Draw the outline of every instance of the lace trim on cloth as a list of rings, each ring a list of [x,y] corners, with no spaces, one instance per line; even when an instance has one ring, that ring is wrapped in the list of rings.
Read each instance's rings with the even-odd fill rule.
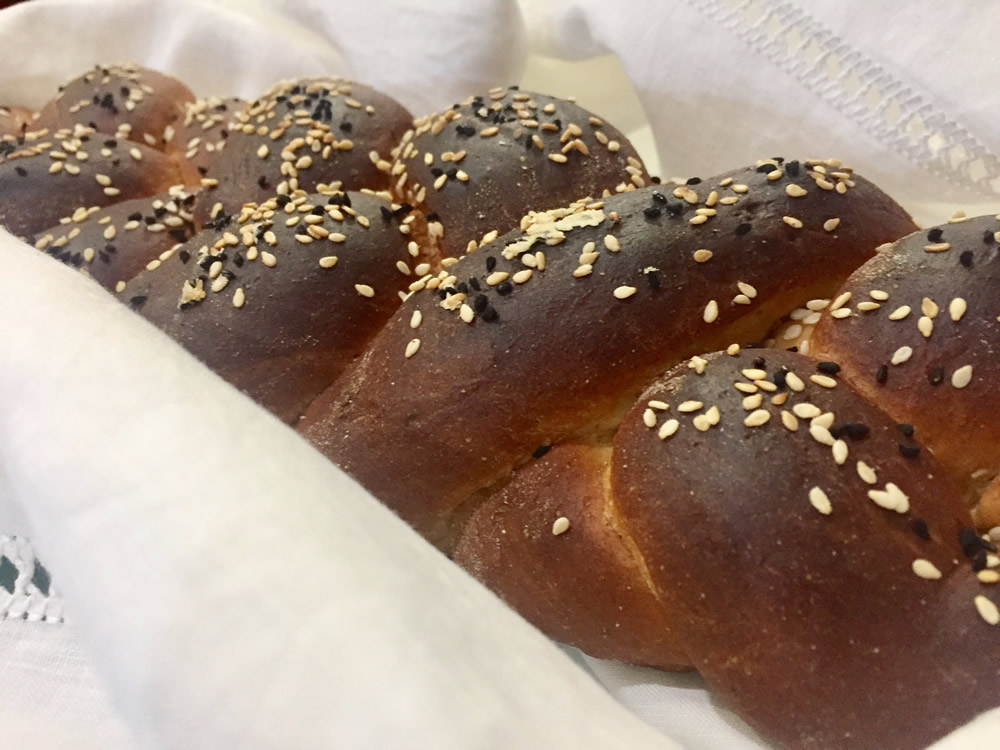
[[[52,584],[48,570],[37,561],[31,543],[25,538],[0,535],[0,621],[7,619],[20,619],[28,621],[42,621],[52,623],[64,622],[62,597]]]
[[[930,97],[904,82],[837,36],[802,10],[789,3],[777,0],[688,0],[692,6],[738,37],[752,49],[795,78],[805,87],[863,127],[880,141],[912,162],[964,189],[993,195],[1000,194],[1000,159],[960,123],[934,106]]]

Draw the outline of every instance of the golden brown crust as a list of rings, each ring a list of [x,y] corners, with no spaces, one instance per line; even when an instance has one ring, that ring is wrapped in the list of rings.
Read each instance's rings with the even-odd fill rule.
[[[190,211],[195,196],[177,188],[169,193],[153,197],[124,201],[103,209],[95,208],[72,217],[64,217],[59,224],[39,233],[33,238],[35,247],[89,275],[108,290],[113,290],[119,282],[131,279],[151,261],[191,238],[194,229]]]
[[[681,645],[677,643],[667,613],[647,583],[648,578],[626,540],[621,539],[620,523],[606,489],[611,455],[609,440],[596,443],[563,443],[518,471],[511,481],[482,500],[465,525],[455,551],[455,560],[501,597],[518,612],[553,639],[576,646],[591,656],[671,669],[691,668]]]
[[[856,271],[837,295],[850,293],[851,316],[838,320],[826,312],[815,330],[810,348],[814,356],[835,359],[844,366],[844,377],[864,395],[899,421],[914,424],[917,434],[974,499],[1000,470],[1000,393],[992,379],[1000,368],[1000,265],[1000,221],[991,215],[918,232],[887,248]],[[857,305],[863,301],[871,306],[873,290],[881,299],[879,308],[860,312]]]
[[[771,741],[791,748],[921,748],[998,702],[1000,667],[992,657],[1000,644],[1000,629],[987,620],[1000,597],[998,585],[979,583],[972,568],[988,549],[975,535],[957,487],[927,450],[906,458],[897,445],[914,445],[888,416],[807,359],[778,349],[708,357],[703,376],[679,366],[648,389],[625,419],[614,440],[612,488],[621,513],[644,555],[661,597],[672,605],[678,632],[692,660],[714,691]],[[786,427],[782,413],[799,411],[797,430]],[[661,440],[660,431],[671,418],[679,423],[675,433]],[[650,400],[667,405],[646,422]],[[713,407],[719,411],[715,426],[701,430]],[[832,378],[833,389],[812,382],[813,375]],[[844,442],[840,449],[828,446],[831,431]],[[761,390],[764,382],[785,382],[772,391]],[[858,460],[875,470],[873,477],[857,467]],[[758,389],[755,394],[737,390],[734,383]],[[908,497],[905,508],[890,482]],[[807,414],[832,414],[814,423]]]
[[[15,235],[27,237],[57,224],[61,218],[95,206],[102,207],[125,200],[150,196],[165,192],[182,181],[177,166],[161,153],[136,143],[118,140],[85,128],[77,128],[71,131],[32,131],[23,143],[0,143],[0,225],[4,225]]]
[[[903,210],[871,184],[856,176],[843,194],[817,187],[804,168],[775,180],[750,167],[676,191],[649,188],[612,196],[568,216],[538,215],[526,222],[527,232],[513,232],[463,258],[442,273],[455,276],[452,298],[443,302],[435,293],[416,293],[374,341],[365,356],[331,392],[315,402],[303,422],[303,432],[322,451],[425,534],[441,542],[447,539],[449,514],[474,492],[503,478],[537,448],[617,417],[625,407],[661,369],[707,348],[761,339],[775,320],[801,300],[830,292],[882,242],[913,230],[913,224]],[[576,276],[589,242],[594,244],[590,275]],[[525,266],[525,257],[543,251],[546,270]],[[798,230],[783,222],[782,216],[799,216],[806,224]],[[694,259],[695,250],[709,248],[715,254],[705,263]],[[825,231],[822,224],[832,217],[842,218],[836,231]],[[719,315],[712,323],[704,322],[713,299]],[[463,289],[472,322],[462,322]],[[503,284],[490,284],[497,272],[512,274]],[[521,271],[533,272],[525,283],[511,283]],[[420,350],[407,359],[404,352],[418,339]],[[423,319],[418,330],[409,324],[415,312]]]
[[[328,195],[300,195],[284,203],[285,197],[245,207],[240,216],[219,221],[216,226],[199,234],[162,262],[157,260],[124,287],[119,296],[220,375],[287,422],[295,421],[310,400],[331,382],[353,358],[357,356],[400,303],[398,292],[408,280],[396,265],[412,262],[408,237],[399,231],[402,212],[393,215],[390,203],[374,195],[332,193]]]
[[[185,104],[184,116],[166,127],[163,136],[166,153],[178,160],[185,175],[185,181],[189,184],[199,184],[202,177],[207,176],[208,170],[222,151],[229,137],[229,125],[236,115],[247,106],[247,102],[237,98],[210,97]]]
[[[226,148],[209,168],[203,184],[209,188],[199,201],[196,213],[199,220],[210,220],[217,203],[223,213],[237,212],[244,202],[259,202],[275,194],[299,189],[311,192],[326,186],[342,190],[382,189],[388,186],[388,178],[374,166],[396,143],[409,126],[411,115],[398,102],[366,85],[339,78],[329,77],[280,82],[234,117],[229,126]]]
[[[413,204],[439,222],[445,254],[456,257],[464,254],[470,241],[478,243],[490,232],[502,233],[515,225],[529,210],[563,206],[585,196],[652,184],[636,151],[621,132],[573,102],[549,96],[499,87],[482,96],[472,96],[453,108],[418,119],[394,151],[394,160],[379,165],[390,174],[396,199]]]
[[[187,86],[173,77],[130,63],[104,66],[98,65],[91,70],[69,81],[61,87],[58,95],[41,109],[37,128],[56,130],[81,124],[121,140],[127,139],[162,151],[164,128],[184,116],[184,106],[196,99]]]
[[[34,113],[30,110],[22,107],[10,105],[0,105],[0,137],[7,136],[16,136],[20,135],[29,129],[32,125],[34,118]]]

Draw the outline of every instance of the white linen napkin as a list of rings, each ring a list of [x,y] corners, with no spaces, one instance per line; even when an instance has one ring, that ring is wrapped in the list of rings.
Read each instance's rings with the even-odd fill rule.
[[[67,599],[70,623],[0,621],[0,742],[48,749],[212,745],[266,725],[252,747],[309,735],[310,722],[339,721],[358,732],[414,730],[402,747],[443,746],[442,737],[463,747],[511,747],[517,747],[601,746],[609,734],[590,730],[593,723],[627,727],[614,736],[639,749],[654,741],[579,685],[568,665],[525,634],[518,618],[496,615],[496,603],[431,555],[383,512],[369,511],[356,487],[328,466],[313,463],[286,429],[254,410],[141,323],[124,316],[45,258],[31,258],[0,241],[0,538],[33,536]],[[604,3],[589,0],[526,0],[521,4],[536,51],[578,59],[610,51],[620,56],[650,117],[666,176],[710,173],[779,152],[842,156],[889,190],[922,221],[938,223],[961,206],[972,212],[996,211],[996,135],[990,125],[998,94],[979,83],[1000,64],[989,43],[996,15],[962,16],[978,4],[915,2],[898,21],[884,8],[856,0],[817,3],[741,0]],[[493,84],[516,81],[525,61],[525,31],[513,0],[365,2],[194,0],[40,0],[0,12],[0,35],[8,68],[0,82],[0,101],[38,106],[63,79],[99,61],[131,59],[180,76],[199,94],[234,93],[252,97],[280,77],[337,72],[383,87],[420,114]],[[714,704],[699,680],[588,659],[588,666],[615,698],[688,749],[762,746],[740,721]],[[338,579],[344,559],[372,561],[368,588]],[[551,723],[579,725],[555,739],[539,713],[549,689],[557,689]],[[401,738],[345,733],[333,740],[372,748]],[[995,712],[963,731],[981,739],[1000,736]],[[931,126],[915,136],[894,119],[893,100],[911,123],[916,112]],[[266,679],[276,643],[292,651],[281,673]],[[363,616],[323,631],[335,605]],[[109,373],[105,346],[128,365]],[[862,86],[838,93],[853,70]],[[353,524],[334,530],[333,513],[340,511]],[[299,474],[285,480],[287,450]],[[968,34],[939,35],[938,28],[969,29]],[[598,80],[604,91],[629,82]],[[18,584],[37,597],[27,573]],[[314,534],[329,524],[327,545]],[[418,708],[398,708],[415,694]],[[410,575],[433,570],[428,582]],[[300,643],[287,636],[308,629]]]

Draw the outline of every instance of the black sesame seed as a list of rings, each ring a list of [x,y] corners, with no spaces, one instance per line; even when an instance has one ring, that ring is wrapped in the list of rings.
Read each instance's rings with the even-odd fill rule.
[[[477,294],[473,299],[473,307],[474,311],[478,313],[482,313],[489,306],[488,302],[488,298],[482,294]]]
[[[658,275],[656,271],[651,271],[646,274],[647,281],[649,285],[653,289],[660,289],[661,283]]]
[[[491,306],[487,306],[483,311],[480,316],[483,321],[488,322],[494,322],[498,320],[499,316],[496,310]]]
[[[772,380],[779,389],[785,388],[787,384],[787,376],[788,372],[787,368],[782,367],[773,373]]]
[[[766,361],[764,357],[756,357],[752,362],[752,367],[755,369],[766,369]]]
[[[983,231],[983,240],[984,244],[992,244],[994,241],[994,232],[988,229]]]
[[[487,272],[491,272],[495,269],[497,261],[495,256],[488,256],[485,261],[486,267]]]
[[[834,426],[830,429],[831,435],[838,439],[845,437],[855,440],[863,439],[868,436],[870,432],[870,428],[866,425],[859,423],[844,423]]]
[[[678,202],[667,204],[667,209],[670,214],[675,216],[681,214],[684,209],[684,204]]]
[[[287,195],[279,195],[276,199],[276,203],[279,207],[283,208],[290,202],[291,198]]]
[[[752,228],[751,224],[747,222],[744,222],[737,225],[734,230],[734,233],[739,236],[745,235],[750,232]]]
[[[197,170],[202,177],[203,177],[207,176],[208,172],[207,168],[203,166],[198,166]]]
[[[920,453],[920,446],[913,444],[899,443],[898,445],[899,451],[904,457],[912,459],[918,457]]]
[[[502,296],[506,296],[512,293],[513,289],[513,285],[509,281],[504,281],[496,286],[496,292]]]
[[[543,457],[551,449],[551,445],[541,445],[533,451],[532,455],[534,459],[539,459]]]
[[[973,259],[973,253],[967,250],[962,252],[959,257],[959,261],[963,266],[967,267],[971,267]]]
[[[468,125],[457,125],[456,128],[456,132],[459,136],[466,137],[470,137],[475,135],[476,130],[474,126]]]
[[[661,216],[662,210],[659,206],[649,206],[644,208],[643,212],[646,218],[653,219]]]
[[[917,536],[924,540],[930,540],[930,534],[927,522],[921,518],[913,518],[911,521],[911,528]]]
[[[391,209],[385,206],[380,206],[380,212],[383,219],[387,221],[391,220],[393,217],[393,213]]]
[[[789,162],[785,165],[785,171],[789,176],[794,177],[798,177],[800,174],[800,163],[797,159]]]
[[[914,435],[914,427],[912,424],[904,423],[898,423],[897,427],[903,435],[909,438]]]
[[[469,289],[468,285],[464,282],[459,282],[454,287],[457,292],[468,295]]]
[[[481,290],[480,283],[476,277],[470,277],[468,281],[470,287],[477,292]]]
[[[311,215],[322,216],[326,213],[322,206],[316,206],[310,211]]]
[[[450,179],[456,179],[458,170],[456,166],[452,168],[448,169],[445,173]]]
[[[876,382],[880,384],[884,384],[887,382],[888,374],[888,367],[886,364],[882,364],[878,369],[875,376]]]
[[[840,372],[840,367],[837,363],[830,361],[824,361],[817,364],[817,370],[824,374],[831,375],[835,375]]]
[[[927,238],[929,242],[935,243],[940,242],[943,235],[943,230],[939,227],[935,227],[927,232]]]
[[[19,176],[23,177],[27,176],[27,172],[23,167],[17,166],[16,165],[15,170],[15,171]]]
[[[179,258],[183,264],[187,264],[190,260],[191,256],[189,252],[185,250],[181,250],[178,254]]]
[[[260,175],[257,181],[258,186],[263,189],[267,189],[269,186],[269,181],[266,175]]]
[[[188,235],[185,229],[181,228],[177,228],[169,231],[170,236],[177,242],[180,243],[184,242],[188,239]]]
[[[702,179],[698,177],[690,177],[686,182],[687,185],[697,185],[701,183]]]
[[[937,367],[930,370],[927,374],[930,385],[935,386],[940,386],[944,379],[944,367]]]
[[[130,298],[129,302],[130,306],[135,309],[139,309],[145,304],[149,297],[145,295],[137,295]]]
[[[144,218],[141,212],[134,212],[127,217],[128,221],[140,221]]]
[[[654,202],[664,204],[668,202],[667,196],[658,191],[654,191],[652,194],[652,198]]]
[[[982,570],[986,569],[988,562],[988,557],[985,549],[981,549],[973,555],[971,563],[972,570],[977,573]]]
[[[426,218],[427,221],[434,221],[438,220],[439,216],[436,212],[432,212],[427,214],[425,218]]]
[[[769,173],[778,169],[777,165],[770,163],[766,163],[757,167],[756,170],[759,173]]]
[[[432,167],[430,171],[431,171],[432,176],[436,177],[440,177],[443,173],[442,169],[438,167]]]

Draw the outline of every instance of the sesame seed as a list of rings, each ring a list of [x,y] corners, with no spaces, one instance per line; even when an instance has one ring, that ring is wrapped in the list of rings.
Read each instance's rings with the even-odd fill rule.
[[[911,307],[907,305],[902,305],[894,310],[888,317],[890,320],[895,321],[901,320],[907,317],[911,311]]]
[[[749,189],[748,185],[742,184],[734,184],[731,188],[733,192],[740,194],[744,194],[748,193]]]
[[[759,392],[758,393],[746,396],[742,401],[742,405],[745,410],[750,411],[758,408],[762,405],[763,394]]]
[[[954,298],[949,305],[949,314],[953,322],[959,322],[967,310],[967,302],[962,298]]]
[[[160,267],[162,262],[158,259],[152,259],[146,266],[146,270],[153,271]]]
[[[921,306],[921,310],[924,315],[932,319],[936,317],[939,311],[939,307],[934,301],[926,297],[922,299]]]
[[[743,393],[756,393],[759,389],[754,383],[735,382],[734,387],[739,391]]]
[[[707,262],[713,255],[712,251],[705,249],[699,249],[694,252],[693,257],[694,260],[699,263]]]
[[[868,484],[872,484],[873,485],[877,483],[877,476],[874,469],[863,461],[858,461],[856,465],[856,469],[859,476],[862,480]]]
[[[699,356],[693,356],[689,361],[688,365],[690,369],[694,370],[697,374],[702,375],[705,371],[708,361]]]
[[[409,341],[406,347],[405,352],[405,358],[408,359],[415,355],[419,351],[421,344],[420,338],[416,338]]]
[[[412,315],[409,324],[412,329],[415,329],[419,327],[422,321],[422,314],[420,310],[415,310]]]
[[[881,305],[877,302],[871,301],[863,301],[857,305],[857,309],[862,312],[869,312],[874,311],[880,309]]]
[[[659,439],[664,440],[676,433],[680,425],[679,421],[675,419],[669,419],[659,428],[658,435]]]
[[[375,293],[373,288],[369,285],[363,284],[355,284],[354,287],[359,295],[370,298],[374,297]]]
[[[971,382],[973,369],[972,365],[966,365],[957,369],[953,374],[951,380],[952,386],[958,389],[967,387]]]
[[[669,404],[661,400],[650,400],[647,404],[649,408],[661,411],[666,411],[670,409]]]
[[[572,275],[577,278],[581,278],[589,275],[592,273],[593,267],[591,264],[583,264],[575,269]]]
[[[974,600],[975,607],[984,621],[991,625],[996,625],[1000,624],[1000,611],[995,604],[983,595],[977,595]]]
[[[717,320],[719,313],[718,303],[714,300],[710,300],[704,308],[703,319],[706,323],[711,323]]]
[[[708,424],[712,426],[717,425],[721,418],[721,413],[717,406],[712,405],[706,412],[704,416]]]
[[[833,378],[825,375],[813,374],[809,378],[812,382],[825,388],[835,388],[838,382]]]
[[[890,361],[894,365],[899,365],[905,363],[911,358],[913,351],[911,347],[907,346],[900,346],[894,353]]]
[[[120,293],[124,291],[126,287],[126,281],[117,281],[115,288],[116,293]]]
[[[790,371],[785,374],[785,381],[787,386],[796,392],[804,391],[805,385],[801,379],[796,373]]]
[[[803,225],[802,221],[796,218],[788,216],[783,216],[782,219],[785,224],[793,228],[797,229],[801,229]]]
[[[834,299],[829,309],[830,309],[831,313],[841,308],[849,302],[852,296],[852,292],[844,292]]]
[[[689,220],[689,223],[693,225],[698,225],[706,223],[710,217],[703,215],[696,215]]]
[[[924,247],[924,250],[929,253],[937,253],[946,251],[950,249],[950,244],[946,242],[941,242],[939,243],[935,243],[929,244]]]
[[[828,232],[832,232],[839,226],[840,220],[839,218],[833,218],[826,220],[823,224],[823,229]]]
[[[637,291],[636,287],[624,285],[616,288],[613,293],[615,297],[620,300],[626,299],[634,295]]]
[[[811,506],[824,515],[829,515],[832,511],[831,503],[826,493],[820,487],[813,487],[809,490],[808,497]]]
[[[260,255],[263,264],[268,267],[275,267],[277,264],[277,260],[275,256],[269,252],[263,251]]]
[[[801,197],[806,195],[808,191],[803,188],[799,185],[794,183],[791,183],[785,186],[785,193],[791,197]]]
[[[568,518],[564,516],[561,516],[554,521],[552,528],[552,532],[553,536],[558,536],[567,532],[570,528],[570,522]]]
[[[338,260],[337,256],[324,256],[319,259],[319,265],[324,268],[331,268],[335,266]]]
[[[657,420],[656,413],[650,408],[646,408],[643,413],[643,422],[648,428],[652,428],[656,427]]]
[[[808,300],[805,307],[811,311],[818,312],[826,309],[829,305],[830,300],[818,299]]]
[[[689,400],[681,403],[677,408],[678,411],[682,413],[688,413],[698,411],[702,409],[704,405],[703,402],[694,400]]]
[[[720,198],[718,202],[723,205],[732,205],[738,202],[738,198],[735,196],[727,196],[727,197]]]
[[[460,319],[466,323],[472,323],[475,317],[475,313],[472,307],[465,303],[460,306],[459,313]]]
[[[990,584],[1000,582],[1000,573],[994,570],[983,569],[985,570],[978,571],[977,576],[978,580],[982,583]]]
[[[837,465],[843,465],[847,459],[849,451],[848,447],[845,441],[841,439],[836,439],[832,447],[832,451],[833,457]]]
[[[547,155],[548,159],[554,162],[559,163],[564,163],[568,161],[567,157],[563,154],[559,153],[549,153]]]
[[[749,414],[744,420],[744,425],[748,427],[755,427],[764,425],[770,420],[771,414],[767,410],[761,409],[757,409]]]
[[[882,301],[886,301],[889,299],[889,295],[887,292],[880,290],[870,290],[869,295],[875,300]]]
[[[740,348],[739,344],[733,343],[727,347],[726,352],[729,356],[737,356],[740,352],[741,348]]]
[[[925,316],[921,316],[918,320],[917,326],[919,331],[925,338],[929,338],[931,336],[933,329],[933,320],[929,317]]]
[[[129,150],[130,155],[133,159],[137,161],[141,161],[143,157],[141,151],[137,148],[134,147]]]
[[[619,142],[615,140],[612,140],[607,143],[607,147],[608,151],[613,152],[613,153],[619,151],[621,146]]]
[[[113,240],[117,234],[116,226],[112,225],[106,228],[102,236],[107,240]]]
[[[747,283],[741,281],[737,281],[737,287],[741,293],[751,299],[756,298],[758,292],[755,287]]]
[[[343,243],[347,239],[345,234],[332,232],[326,237],[330,242],[339,243]]]
[[[234,294],[232,305],[237,308],[241,308],[245,305],[246,299],[245,291],[241,288],[237,288]]]
[[[616,236],[608,234],[604,236],[603,243],[606,248],[612,252],[616,252],[620,251],[620,244],[618,239]]]
[[[913,561],[911,566],[914,574],[923,579],[930,580],[936,580],[942,578],[942,573],[933,563],[926,559],[918,558]]]
[[[495,126],[487,127],[478,134],[482,137],[490,137],[495,135],[499,132],[499,128]]]
[[[505,281],[509,278],[510,274],[506,272],[496,271],[487,276],[486,281],[488,285],[495,286]]]
[[[741,370],[741,374],[749,380],[762,380],[767,377],[767,373],[764,369],[749,368]]]
[[[512,281],[517,284],[522,284],[529,280],[534,272],[530,269],[524,269],[513,274]]]
[[[884,490],[869,490],[867,494],[871,500],[881,507],[890,510],[894,510],[899,513],[906,513],[909,509],[909,498],[894,483],[887,483]]]
[[[782,410],[781,415],[781,420],[784,426],[790,431],[797,431],[799,425],[798,420],[794,414],[786,410]]]

